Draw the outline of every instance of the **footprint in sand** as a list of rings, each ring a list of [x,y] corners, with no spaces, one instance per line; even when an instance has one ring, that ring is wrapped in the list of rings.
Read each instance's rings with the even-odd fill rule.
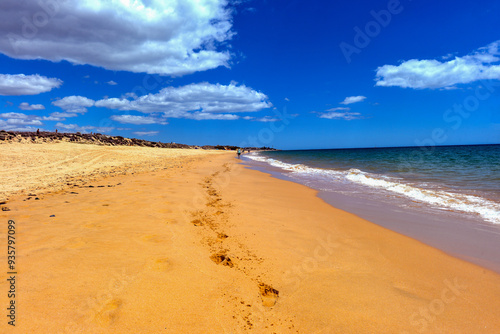
[[[111,212],[110,211],[108,207],[100,207],[102,208],[98,208],[92,211],[95,212],[93,213],[100,215],[107,215]]]
[[[226,254],[222,253],[218,253],[211,255],[210,259],[217,264],[221,264],[232,268],[234,265],[231,259]]]
[[[229,238],[227,237],[229,236],[224,233],[218,233],[217,237],[219,240],[223,240]]]
[[[86,228],[98,228],[102,226],[101,224],[95,223],[86,223],[88,224],[84,224],[83,227]]]
[[[422,298],[415,289],[407,285],[403,284],[393,284],[393,288],[400,294],[406,297],[413,299],[422,301],[426,301],[426,299]]]
[[[167,258],[156,258],[158,259],[154,259],[148,263],[147,263],[145,267],[150,270],[156,271],[160,271],[162,272],[167,271],[171,269],[172,265],[171,261]]]
[[[65,246],[65,248],[74,249],[78,249],[83,247],[88,243],[82,240],[84,239],[80,238],[73,238],[75,239],[71,239]]]
[[[190,222],[195,226],[203,226],[204,224],[200,219],[196,219]]]
[[[103,304],[100,308],[96,310],[91,319],[96,323],[102,326],[110,325],[115,319],[122,304],[122,301],[119,299],[111,299]]]
[[[259,288],[263,305],[267,307],[271,307],[275,305],[277,301],[279,295],[279,291],[266,284],[262,283],[259,283]]]
[[[140,240],[144,242],[159,243],[163,242],[164,240],[165,239],[155,234],[153,235],[144,235],[140,237]]]

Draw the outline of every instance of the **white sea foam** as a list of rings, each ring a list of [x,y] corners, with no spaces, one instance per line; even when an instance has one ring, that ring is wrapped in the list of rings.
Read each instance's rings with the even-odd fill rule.
[[[268,158],[255,154],[251,154],[246,156],[253,160],[263,162],[275,167],[291,172],[298,176],[321,176],[332,181],[349,181],[361,185],[384,190],[394,194],[397,194],[418,202],[430,204],[441,209],[448,209],[477,214],[487,221],[496,224],[500,224],[500,204],[477,196],[449,192],[443,190],[424,188],[416,184],[411,184],[400,179],[383,175],[379,175],[365,172],[357,169],[351,169],[347,171],[339,171],[327,169],[314,168],[299,164],[290,164],[274,159]]]

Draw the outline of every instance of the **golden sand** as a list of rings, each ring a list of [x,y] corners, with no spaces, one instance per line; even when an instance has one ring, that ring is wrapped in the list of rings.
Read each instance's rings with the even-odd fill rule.
[[[0,247],[6,250],[7,220],[14,219],[18,239],[17,316],[15,329],[8,325],[5,315],[0,325],[0,332],[25,333],[475,333],[500,333],[500,275],[449,256],[435,249],[334,208],[315,196],[316,192],[304,186],[273,178],[263,173],[246,169],[232,154],[177,158],[177,168],[157,168],[152,172],[108,177],[42,196],[39,201],[26,200],[26,195],[14,197],[6,204],[12,211],[0,212],[4,232],[0,233]],[[8,276],[4,269],[0,274],[0,305],[5,310],[7,304]],[[6,263],[5,252],[1,252],[0,263]]]
[[[30,144],[18,143],[0,143],[0,202],[5,200],[11,195],[19,192],[42,191],[46,189],[60,189],[70,183],[78,183],[82,176],[86,179],[128,173],[154,170],[165,167],[178,165],[179,158],[211,154],[219,154],[221,152],[189,149],[164,149],[144,147],[110,146],[101,146],[89,144],[77,144],[65,142],[59,143]]]

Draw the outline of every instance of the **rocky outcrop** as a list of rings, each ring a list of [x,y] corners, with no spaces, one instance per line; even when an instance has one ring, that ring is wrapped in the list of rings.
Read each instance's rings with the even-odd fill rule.
[[[198,146],[174,143],[169,143],[155,142],[133,138],[127,138],[120,136],[110,136],[97,133],[83,134],[79,132],[73,133],[47,132],[28,132],[8,131],[0,130],[0,142],[40,143],[59,142],[68,142],[103,145],[114,146],[138,146],[147,147],[170,148],[197,149],[235,150],[240,147],[234,146],[220,146],[222,145],[212,146],[208,145],[202,146]],[[250,148],[253,150],[261,150],[270,148]],[[248,148],[244,148],[246,151]]]
[[[110,136],[97,133],[84,134],[80,133],[38,132],[20,132],[14,131],[10,132],[2,130],[0,132],[0,141],[28,143],[70,142],[113,146],[136,146],[149,147],[172,148],[195,148],[194,146],[182,144],[154,142],[135,138],[125,138],[121,136]]]

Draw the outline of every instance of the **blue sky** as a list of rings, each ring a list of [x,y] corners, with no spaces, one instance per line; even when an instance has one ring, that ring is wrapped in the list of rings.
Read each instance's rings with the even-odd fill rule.
[[[79,132],[94,132],[166,142],[193,144],[224,144],[246,146],[268,146],[287,149],[475,144],[500,143],[500,2],[398,0],[382,1],[272,1],[176,0],[168,1],[150,0],[51,0],[31,1],[3,0],[0,6],[0,128],[6,130]]]

